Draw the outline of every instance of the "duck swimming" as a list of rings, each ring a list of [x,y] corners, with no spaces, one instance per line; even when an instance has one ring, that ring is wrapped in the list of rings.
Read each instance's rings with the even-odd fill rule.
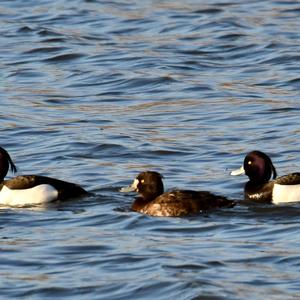
[[[240,169],[231,172],[231,175],[240,175],[245,174],[249,177],[249,181],[245,184],[244,191],[244,199],[259,202],[263,202],[276,204],[294,202],[300,202],[300,173],[292,173],[277,178],[277,172],[270,157],[266,154],[260,151],[252,151],[246,155],[243,165]],[[270,181],[271,176],[273,180]]]
[[[164,188],[161,174],[153,171],[145,171],[138,175],[130,186],[121,189],[121,192],[126,192],[135,191],[141,195],[133,202],[131,209],[134,211],[153,216],[162,216],[175,217],[189,215],[198,213],[216,208],[227,207],[233,207],[236,203],[224,197],[215,195],[209,192],[205,191],[181,190],[175,190],[168,192],[164,192]]]
[[[18,176],[8,180],[4,180],[10,168],[13,173],[17,171],[16,167],[7,151],[4,148],[0,147],[0,205],[17,206],[21,206],[41,204],[48,203],[57,200],[64,200],[88,194],[83,188],[76,184],[44,176],[34,175],[26,175]]]

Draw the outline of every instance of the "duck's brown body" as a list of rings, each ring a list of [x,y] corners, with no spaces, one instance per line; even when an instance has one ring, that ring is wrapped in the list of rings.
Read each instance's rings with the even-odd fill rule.
[[[150,202],[146,203],[142,197],[136,199],[132,206],[132,210],[140,212],[146,214],[154,216],[175,216],[175,217],[195,214],[217,208],[226,207],[233,207],[236,203],[221,196],[216,196],[209,192],[201,191],[201,192],[185,190],[174,190],[174,191],[165,193],[159,196]]]
[[[236,204],[233,200],[229,200],[222,196],[218,196],[206,191],[178,190],[163,193],[163,189],[162,176],[156,172],[147,171],[139,174],[132,185],[130,190],[138,192],[141,195],[136,199],[132,205],[132,210],[145,214],[156,216],[171,216],[175,217],[182,216],[191,215],[217,208],[226,207],[232,207]]]

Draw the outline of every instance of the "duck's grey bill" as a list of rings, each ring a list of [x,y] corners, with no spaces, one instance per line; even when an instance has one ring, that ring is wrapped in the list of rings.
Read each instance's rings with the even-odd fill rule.
[[[135,191],[135,187],[134,187],[131,185],[129,185],[129,186],[121,188],[120,191],[121,192],[131,192]]]
[[[242,165],[239,169],[235,170],[233,170],[230,174],[230,175],[235,176],[244,175],[245,173],[244,167]]]
[[[133,182],[132,184],[127,187],[120,188],[122,189],[119,191],[124,192],[133,192],[133,191],[137,192],[138,190],[139,179],[138,181],[137,177]]]

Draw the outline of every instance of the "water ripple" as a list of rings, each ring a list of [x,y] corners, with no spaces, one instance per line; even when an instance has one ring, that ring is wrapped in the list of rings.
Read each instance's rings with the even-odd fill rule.
[[[2,80],[0,122],[1,145],[9,151],[21,174],[37,173],[79,183],[94,194],[66,203],[16,209],[0,206],[0,258],[1,294],[3,298],[138,299],[297,299],[299,292],[299,204],[277,206],[253,204],[243,201],[243,188],[246,178],[230,178],[229,171],[240,165],[246,152],[259,149],[271,154],[279,174],[297,171],[299,163],[299,40],[299,3],[295,1],[200,1],[135,1],[107,1],[87,0],[77,1],[38,1],[1,1],[0,30]],[[121,187],[129,184],[138,173],[146,168],[163,173],[166,190],[173,187],[208,190],[238,200],[235,209],[224,209],[184,218],[154,218],[135,213],[130,210],[134,195],[125,195],[118,192]]]

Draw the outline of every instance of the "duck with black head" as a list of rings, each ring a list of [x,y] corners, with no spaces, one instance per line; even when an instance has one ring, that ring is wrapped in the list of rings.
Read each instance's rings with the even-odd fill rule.
[[[232,207],[237,203],[222,196],[215,195],[209,192],[205,191],[181,190],[175,190],[168,192],[164,192],[164,188],[161,174],[153,171],[146,171],[141,173],[136,177],[131,185],[121,189],[121,192],[136,192],[140,194],[140,196],[136,198],[131,207],[132,210],[148,215],[155,216],[177,217],[195,214],[214,209],[224,207]]]
[[[18,176],[8,180],[4,180],[10,168],[10,170],[14,173],[18,171],[10,156],[4,148],[0,147],[0,204],[10,206],[22,206],[43,204],[59,200],[64,200],[88,194],[89,193],[80,186],[76,184],[44,176],[34,175],[26,175]]]
[[[240,175],[245,174],[249,177],[249,181],[245,184],[244,191],[245,199],[258,202],[272,203],[276,204],[294,202],[300,202],[300,173],[292,173],[277,178],[277,172],[270,157],[265,153],[256,150],[248,153],[245,158],[242,167],[236,170],[231,172],[231,175]],[[272,180],[270,180],[272,176]]]

